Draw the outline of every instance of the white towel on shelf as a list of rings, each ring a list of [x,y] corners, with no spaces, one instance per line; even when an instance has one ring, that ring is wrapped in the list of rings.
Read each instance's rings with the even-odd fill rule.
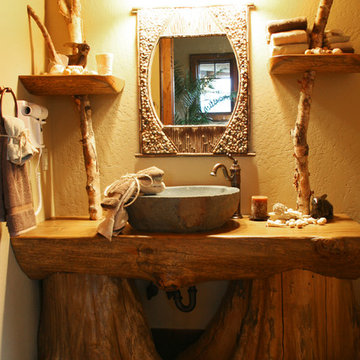
[[[291,30],[293,31],[289,31],[277,33],[272,34],[271,37],[270,43],[275,46],[279,46],[287,44],[307,43],[308,41],[308,35],[306,31],[304,30]]]
[[[344,35],[325,35],[325,37],[324,41],[329,44],[336,43],[341,43],[348,42],[350,40],[350,36]]]
[[[280,46],[271,46],[270,49],[270,56],[284,55],[299,54],[304,54],[305,50],[306,50],[310,47],[309,46],[306,42],[302,44],[291,44]]]
[[[345,48],[353,48],[353,44],[350,42],[341,42],[337,43],[331,43],[330,46],[331,49],[340,48],[340,49]]]

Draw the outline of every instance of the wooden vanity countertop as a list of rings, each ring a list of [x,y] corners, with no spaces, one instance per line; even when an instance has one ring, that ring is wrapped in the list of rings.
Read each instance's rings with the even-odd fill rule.
[[[294,269],[305,269],[324,275],[352,279],[360,277],[360,224],[344,215],[337,215],[333,220],[325,225],[308,225],[301,229],[293,228],[267,228],[265,222],[250,221],[248,217],[237,220],[230,220],[221,228],[210,232],[185,234],[153,233],[138,232],[128,225],[122,234],[109,241],[95,232],[99,222],[81,218],[58,218],[46,220],[33,229],[22,235],[11,239],[12,246],[19,264],[24,272],[32,279],[42,279],[56,272],[90,273],[125,278],[138,278],[152,281],[162,288],[167,289],[213,280],[229,280],[245,278],[263,278],[281,272]]]

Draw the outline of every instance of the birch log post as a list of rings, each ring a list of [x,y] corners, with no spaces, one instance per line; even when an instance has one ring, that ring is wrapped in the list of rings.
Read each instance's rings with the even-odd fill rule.
[[[310,214],[310,203],[311,191],[309,178],[308,161],[309,147],[307,143],[307,131],[310,117],[311,99],[313,89],[316,75],[316,72],[310,70],[305,72],[301,81],[301,85],[300,98],[298,106],[298,112],[294,130],[292,131],[292,135],[294,148],[295,166],[294,183],[297,193],[297,209],[305,214]],[[333,0],[321,0],[319,6],[311,34],[310,45],[311,48],[322,47],[324,33]]]
[[[74,97],[80,116],[80,126],[82,138],[83,153],[85,165],[87,180],[86,188],[88,196],[89,211],[90,219],[95,220],[100,218],[102,213],[100,204],[101,200],[100,187],[100,179],[99,168],[97,158],[95,139],[92,123],[91,108],[89,99],[87,95],[79,95]]]
[[[67,24],[70,38],[70,42],[75,43],[83,43],[82,25],[81,10],[81,5],[80,0],[58,0],[58,4],[60,12],[63,16]]]
[[[100,177],[96,149],[95,138],[92,126],[91,108],[89,99],[87,95],[76,95],[74,99],[80,115],[80,125],[82,137],[83,152],[87,181],[86,188],[88,196],[89,212],[90,219],[95,220],[100,218],[102,213],[100,204],[101,200],[100,189]],[[81,8],[80,0],[58,0],[58,4],[60,12],[63,16],[67,24],[71,44],[83,43]],[[73,46],[73,53],[77,53],[77,48]]]

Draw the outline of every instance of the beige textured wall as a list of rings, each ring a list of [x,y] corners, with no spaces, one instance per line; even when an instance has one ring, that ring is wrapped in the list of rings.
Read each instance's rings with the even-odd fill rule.
[[[89,68],[95,69],[95,54],[104,50],[115,53],[114,74],[126,81],[124,92],[117,96],[91,96],[93,117],[101,176],[102,189],[111,182],[127,172],[132,172],[153,165],[160,167],[165,171],[165,181],[167,185],[191,184],[227,184],[222,176],[213,179],[209,174],[214,163],[221,160],[230,165],[230,160],[221,157],[191,158],[135,158],[135,153],[139,152],[136,65],[136,17],[129,15],[132,7],[148,6],[149,1],[111,0],[106,1],[82,0],[85,37],[91,47]],[[280,201],[289,206],[295,206],[296,194],[292,185],[294,166],[290,133],[296,118],[299,94],[298,75],[271,76],[267,71],[267,60],[268,50],[265,38],[265,22],[274,19],[307,16],[312,25],[318,5],[319,0],[290,1],[270,0],[257,0],[257,9],[251,13],[251,134],[251,150],[256,152],[256,157],[242,157],[239,161],[242,171],[242,213],[249,213],[249,200],[252,194],[263,194],[269,196],[269,205]],[[327,193],[337,213],[345,213],[360,221],[360,188],[358,175],[360,171],[359,108],[360,74],[318,74],[314,91],[309,131],[311,187],[318,194]],[[51,136],[49,140],[54,160],[55,215],[87,215],[87,201],[85,189],[85,178],[78,122],[71,99],[67,97],[53,97],[49,101]],[[335,0],[327,28],[340,28],[351,36],[356,50],[360,53],[360,4],[358,0]],[[47,23],[59,49],[67,40],[65,23],[58,13],[55,1],[47,0]],[[193,6],[193,1],[186,0],[169,2],[164,0],[153,0],[150,6]],[[201,317],[215,305],[204,306],[196,316]],[[215,295],[223,290],[216,288],[204,292]],[[200,1],[196,4],[215,4],[221,1]],[[192,320],[175,320],[187,323]],[[194,325],[202,324],[203,318]]]
[[[9,243],[9,235],[6,227],[3,222],[1,226],[0,251],[0,359],[9,360],[28,360],[37,358],[36,343],[39,309],[39,296],[38,283],[28,279],[18,266]],[[43,99],[29,95],[18,81],[18,74],[31,74],[33,64],[37,72],[44,67],[44,47],[42,37],[35,27],[33,32],[34,50],[34,63],[32,63],[28,21],[26,5],[30,4],[40,17],[44,17],[44,0],[33,0],[29,1],[19,0],[10,3],[5,1],[0,2],[1,28],[0,43],[1,47],[0,68],[0,85],[11,87],[15,92],[18,99],[24,99],[32,102],[43,103]],[[5,114],[13,116],[13,104],[11,96],[7,95],[5,102]]]

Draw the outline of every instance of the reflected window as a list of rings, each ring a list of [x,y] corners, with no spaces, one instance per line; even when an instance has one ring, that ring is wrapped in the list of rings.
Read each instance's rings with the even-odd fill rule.
[[[213,120],[221,121],[225,115],[231,114],[233,110],[237,92],[238,84],[236,63],[234,55],[231,53],[221,53],[217,54],[206,54],[190,55],[190,64],[192,73],[194,78],[201,79],[205,85],[200,97],[200,103],[201,111],[212,115]]]
[[[210,63],[200,63],[198,67],[198,77],[201,79],[209,79],[209,83],[205,86],[200,98],[200,105],[202,112],[217,113],[229,113],[232,111],[231,100],[231,85],[230,62],[219,63],[217,62],[212,62]]]

